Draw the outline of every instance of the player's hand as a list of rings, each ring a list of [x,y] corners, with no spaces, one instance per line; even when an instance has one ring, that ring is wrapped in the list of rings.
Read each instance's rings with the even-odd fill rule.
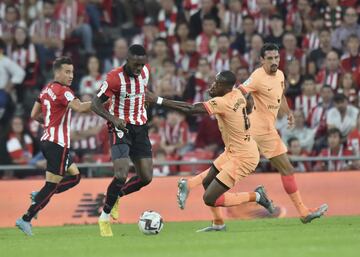
[[[128,133],[128,129],[126,127],[126,122],[123,120],[119,118],[115,117],[114,118],[112,122],[115,128],[119,129],[125,132],[126,133]]]
[[[148,90],[146,93],[146,99],[145,97],[146,102],[151,103],[156,103],[158,96],[156,95],[152,92]]]
[[[288,115],[288,127],[289,129],[293,129],[295,125],[295,120],[294,116],[292,112],[291,111]]]

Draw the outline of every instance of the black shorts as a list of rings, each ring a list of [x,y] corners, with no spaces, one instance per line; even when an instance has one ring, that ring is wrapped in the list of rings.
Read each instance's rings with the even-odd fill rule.
[[[150,141],[148,135],[148,125],[139,125],[127,124],[128,133],[121,131],[112,131],[109,135],[111,147],[111,152],[112,160],[122,158],[126,158],[130,157],[131,159],[152,158],[152,150]]]
[[[65,148],[55,143],[48,141],[41,141],[40,144],[42,152],[44,156],[47,161],[47,166],[46,170],[52,173],[57,175],[64,176],[64,175],[67,170],[71,165],[73,162],[71,157],[69,153],[69,148]]]

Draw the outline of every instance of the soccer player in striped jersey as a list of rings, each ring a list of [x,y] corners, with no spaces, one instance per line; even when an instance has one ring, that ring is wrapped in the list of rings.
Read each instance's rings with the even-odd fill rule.
[[[69,154],[70,142],[70,133],[71,111],[84,112],[90,111],[91,106],[91,102],[82,102],[76,98],[73,92],[70,88],[73,78],[73,65],[71,59],[67,57],[59,57],[53,62],[54,80],[44,87],[33,107],[31,114],[32,119],[36,120],[43,124],[44,128],[44,134],[41,139],[41,149],[47,161],[46,176],[46,182],[39,192],[32,193],[32,202],[26,214],[16,221],[16,226],[29,236],[33,235],[32,230],[31,221],[38,211],[42,209],[46,206],[53,194],[63,192],[73,187],[79,183],[80,179],[80,174],[78,168],[73,162]],[[70,174],[65,176],[65,173]]]
[[[135,44],[128,48],[127,61],[124,66],[116,68],[109,72],[97,95],[93,100],[92,105],[92,110],[99,115],[108,121],[112,160],[114,168],[114,177],[108,188],[104,208],[99,218],[100,236],[111,236],[113,235],[110,225],[110,214],[115,220],[118,215],[117,207],[118,198],[137,191],[151,182],[153,173],[152,151],[150,141],[148,136],[147,115],[145,107],[145,91],[147,90],[150,74],[150,68],[147,62],[146,52],[143,46]],[[136,171],[136,175],[127,180],[130,158],[134,164]],[[109,103],[105,108],[104,103],[108,101]]]

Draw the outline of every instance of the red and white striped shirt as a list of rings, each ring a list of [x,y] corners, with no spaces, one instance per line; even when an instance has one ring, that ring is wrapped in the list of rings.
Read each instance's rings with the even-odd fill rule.
[[[11,133],[8,138],[6,145],[7,150],[12,160],[19,159],[23,157],[25,157],[21,163],[16,163],[19,164],[26,164],[26,160],[30,160],[32,157],[34,152],[33,141],[31,137],[27,134],[23,134],[22,136],[23,138],[23,142],[22,142],[18,139],[14,133]]]
[[[10,46],[8,49],[8,57],[11,59],[24,69],[26,69],[29,64],[33,64],[36,63],[36,52],[34,44],[30,43],[27,47],[22,46],[17,48]]]
[[[302,110],[304,114],[306,120],[307,120],[309,115],[313,108],[317,106],[321,100],[321,98],[317,95],[308,96],[304,95],[300,95],[295,98],[295,110]]]
[[[65,38],[65,24],[62,22],[58,20],[45,18],[41,18],[36,20],[32,23],[32,24],[30,28],[30,35],[34,37],[35,36],[43,37],[48,39],[51,38],[57,39],[63,41]]]
[[[211,63],[212,69],[216,71],[217,73],[225,70],[229,70],[230,68],[230,61],[231,57],[238,55],[238,54],[237,50],[232,50],[230,48],[225,56],[223,55],[218,51],[214,52],[210,57],[210,61]]]
[[[329,71],[325,69],[321,69],[316,76],[316,83],[318,83],[324,85],[330,85],[333,90],[335,90],[338,88],[339,84],[340,76],[341,76],[341,72],[340,70],[336,71]]]
[[[169,145],[184,144],[189,142],[189,137],[190,139],[189,133],[189,129],[188,125],[186,121],[180,121],[175,124],[176,125],[171,125],[167,122],[165,122],[164,127],[160,130],[160,134],[163,142],[165,142]]]
[[[124,120],[128,123],[135,125],[144,125],[147,121],[147,113],[145,107],[145,92],[147,88],[150,76],[150,67],[147,63],[143,68],[140,75],[133,77],[128,75],[124,70],[124,66],[114,69],[107,74],[107,78],[103,83],[97,95],[99,97],[105,95],[110,98],[110,104],[108,108],[109,113],[114,116]]]
[[[61,84],[57,82],[52,82],[45,87],[41,92],[37,102],[41,103],[43,118],[44,116],[44,135],[41,137],[41,141],[47,140],[55,143],[63,147],[70,148],[70,134],[71,114],[71,110],[68,106],[68,103],[75,99],[73,91],[68,87]]]

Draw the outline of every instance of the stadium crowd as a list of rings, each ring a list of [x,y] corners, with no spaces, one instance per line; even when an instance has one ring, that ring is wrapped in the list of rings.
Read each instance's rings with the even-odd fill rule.
[[[286,117],[279,112],[277,127],[292,156],[348,156],[360,154],[360,18],[360,5],[358,0],[140,0],[133,1],[118,0],[0,0],[0,164],[28,164],[44,167],[43,159],[38,146],[42,131],[41,124],[29,119],[31,108],[41,89],[51,78],[51,63],[59,55],[71,56],[75,65],[75,76],[72,87],[80,99],[90,101],[99,88],[108,71],[125,63],[128,46],[134,43],[142,44],[147,49],[151,71],[151,90],[157,94],[172,99],[184,100],[192,103],[207,99],[207,89],[218,71],[231,70],[236,74],[239,83],[244,82],[253,70],[260,65],[260,50],[265,41],[280,45],[280,68],[286,75],[286,95],[289,105],[294,111],[296,122],[294,130],[288,130]],[[209,117],[186,117],[180,113],[149,106],[148,113],[150,120],[150,134],[155,160],[178,160],[211,159],[217,156],[224,148],[215,118]],[[105,162],[110,160],[107,130],[105,121],[94,114],[76,113],[72,121],[72,145],[75,162]],[[356,161],[323,161],[314,163],[302,162],[294,163],[298,172],[315,171],[359,169],[360,163]],[[156,167],[156,175],[164,175],[193,170],[188,165]],[[258,171],[272,171],[270,166],[260,165]]]

